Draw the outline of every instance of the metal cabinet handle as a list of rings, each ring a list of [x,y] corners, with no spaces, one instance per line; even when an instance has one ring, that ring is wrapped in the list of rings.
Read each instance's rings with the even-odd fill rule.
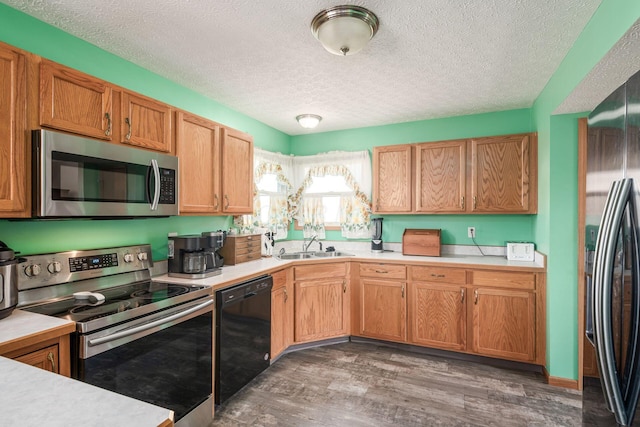
[[[380,209],[380,203],[379,198],[377,198],[376,203],[376,211],[379,211]]]
[[[387,274],[388,272],[389,271],[381,270],[375,270],[376,273],[383,274]]]
[[[461,303],[464,303],[465,297],[465,289],[463,288],[461,288]]]
[[[215,203],[214,208],[216,211],[219,207],[219,198],[217,194],[214,194],[214,199]]]
[[[463,209],[464,211],[465,207],[465,198],[463,195],[461,198],[461,209]]]
[[[479,298],[478,294],[478,290],[476,290],[478,289],[474,290],[474,304],[478,305],[478,298]]]
[[[132,131],[132,127],[130,119],[127,117],[126,119],[125,117],[125,122],[128,126],[128,132],[125,137],[126,140],[129,141],[131,137]]]
[[[227,194],[225,194],[224,197],[226,203],[224,208],[225,210],[229,208],[230,203],[229,198]]]
[[[404,283],[401,288],[401,297],[404,298],[405,296],[405,288]]]
[[[47,358],[50,362],[52,367],[52,372],[57,372],[56,370],[56,366],[54,356],[52,352],[50,352],[47,354]]]
[[[284,293],[284,302],[286,303],[288,300],[288,295],[286,287],[283,289]]]
[[[444,278],[446,276],[443,274],[436,274],[432,273],[431,276],[432,277],[440,278]]]
[[[346,293],[347,289],[346,281],[344,279],[343,281],[343,293]]]
[[[110,116],[108,112],[104,114],[107,121],[107,128],[105,131],[105,136],[110,136],[111,134],[112,128],[112,124]]]
[[[475,210],[477,207],[477,196],[473,196],[473,209]]]

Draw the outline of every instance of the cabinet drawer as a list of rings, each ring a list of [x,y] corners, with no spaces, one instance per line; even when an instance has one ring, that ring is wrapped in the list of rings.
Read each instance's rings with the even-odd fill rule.
[[[235,261],[236,264],[253,260],[260,259],[261,255],[260,252],[249,252],[249,253],[242,255],[240,255],[236,256]]]
[[[359,273],[361,277],[387,278],[396,279],[406,279],[406,266],[402,265],[375,263],[360,263]]]
[[[236,249],[243,248],[258,246],[259,248],[260,242],[260,236],[258,235],[255,236],[251,235],[250,236],[246,236],[235,238],[235,245]]]
[[[304,280],[323,279],[339,277],[344,277],[346,274],[346,263],[333,263],[331,264],[300,266],[294,267],[294,276],[295,280]]]
[[[535,274],[526,272],[485,271],[472,271],[472,279],[471,284],[479,286],[485,286],[511,288],[522,289],[535,289]]]
[[[442,282],[457,284],[466,284],[466,270],[454,268],[430,267],[411,266],[411,279],[415,281]]]
[[[281,270],[271,274],[273,275],[272,276],[273,282],[272,290],[276,290],[287,285],[287,270]]]

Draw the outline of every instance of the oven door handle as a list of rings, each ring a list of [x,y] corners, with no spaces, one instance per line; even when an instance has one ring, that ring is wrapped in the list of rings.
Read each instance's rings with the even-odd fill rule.
[[[207,307],[214,304],[214,300],[212,299],[191,308],[157,320],[138,326],[123,330],[107,336],[88,340],[88,346],[95,346],[129,336],[133,335],[182,318]]]

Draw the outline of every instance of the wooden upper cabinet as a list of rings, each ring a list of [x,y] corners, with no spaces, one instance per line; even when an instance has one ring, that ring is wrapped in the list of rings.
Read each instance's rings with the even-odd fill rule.
[[[219,172],[220,156],[220,126],[216,123],[185,112],[178,112],[176,122],[176,154],[179,159],[180,183],[179,195],[180,203],[180,214],[188,213],[212,214],[220,212],[221,205]]]
[[[412,190],[413,186],[412,165],[412,145],[396,145],[394,146],[373,147],[373,187],[372,208],[374,213],[412,213]]]
[[[110,141],[112,140],[114,121],[112,109],[112,87],[104,81],[56,63],[43,59],[40,66],[40,126],[66,131],[86,136]]]
[[[389,146],[373,147],[373,212],[390,214],[413,213],[481,213],[528,214],[537,212],[537,134],[531,133],[462,140],[456,140]]]
[[[536,171],[537,157],[536,146],[533,134],[522,134],[475,139],[470,141],[471,149],[471,212],[486,213],[535,213],[537,209]]]
[[[121,139],[123,143],[132,145],[143,148],[166,153],[173,153],[172,132],[172,110],[170,106],[155,100],[127,91],[122,92],[121,116],[120,120],[121,132]]]
[[[253,212],[253,138],[248,134],[232,129],[224,127],[222,130],[221,159],[220,169],[222,172],[222,209],[224,213],[241,214],[249,214]]]
[[[26,58],[21,52],[6,45],[0,43],[0,217],[23,217],[30,216],[27,193],[29,162],[27,158],[26,123]]]
[[[466,207],[465,199],[466,195],[466,140],[419,144],[415,146],[416,167],[416,212],[447,212],[451,213],[464,212]]]

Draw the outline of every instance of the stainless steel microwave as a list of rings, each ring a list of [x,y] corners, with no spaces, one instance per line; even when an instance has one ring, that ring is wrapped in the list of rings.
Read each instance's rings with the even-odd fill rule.
[[[33,131],[32,169],[33,173],[33,217],[136,217],[169,216],[178,214],[178,157],[47,130]]]

